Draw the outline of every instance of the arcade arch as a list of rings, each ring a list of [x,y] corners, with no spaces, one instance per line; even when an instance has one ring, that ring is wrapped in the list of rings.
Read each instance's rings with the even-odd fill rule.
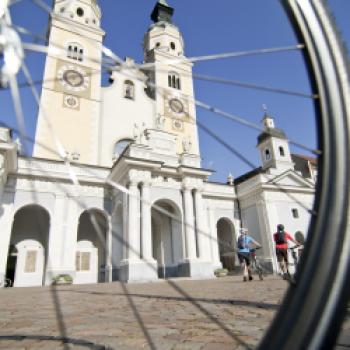
[[[152,242],[153,258],[157,261],[158,273],[159,278],[178,277],[178,267],[184,258],[184,249],[182,225],[182,217],[181,212],[177,205],[171,201],[167,200],[157,200],[152,207]],[[170,216],[156,208],[160,208],[171,214]]]
[[[48,247],[50,227],[50,215],[44,208],[38,205],[27,205],[17,210],[14,217],[11,233],[10,246],[8,252],[6,271],[6,278],[11,279],[14,287],[39,286],[44,284],[45,274],[48,257]]]
[[[234,226],[231,220],[227,218],[220,218],[217,222],[217,233],[218,245],[220,260],[224,268],[228,269],[230,271],[234,270],[236,263],[236,246],[237,238],[235,232]]]
[[[75,283],[79,284],[88,283],[105,282],[107,278],[106,274],[107,260],[107,245],[108,219],[104,212],[98,209],[90,209],[85,211],[80,215],[78,227],[76,257],[76,274]]]

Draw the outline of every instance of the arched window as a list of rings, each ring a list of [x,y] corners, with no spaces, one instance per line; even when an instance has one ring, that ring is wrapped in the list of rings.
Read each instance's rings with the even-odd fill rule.
[[[283,156],[281,157],[285,156],[285,152],[283,147],[280,146],[279,149],[280,156]]]
[[[133,142],[133,140],[131,139],[122,139],[115,143],[113,153],[113,158],[118,158],[124,151],[131,142]]]
[[[69,43],[67,47],[67,56],[68,58],[80,61],[83,61],[84,51],[83,47],[80,44],[76,43]]]
[[[270,160],[271,159],[271,155],[269,149],[266,149],[265,152],[265,160]]]
[[[124,97],[133,100],[135,97],[135,92],[134,83],[132,81],[128,80],[127,79],[124,83]]]
[[[175,72],[170,72],[168,75],[168,86],[172,88],[178,89],[179,90],[181,89],[181,85],[180,78],[179,74]]]

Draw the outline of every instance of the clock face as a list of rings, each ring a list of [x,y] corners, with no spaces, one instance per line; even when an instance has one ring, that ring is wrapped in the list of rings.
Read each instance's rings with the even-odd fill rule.
[[[70,70],[65,71],[63,75],[63,80],[73,87],[79,87],[83,85],[84,83],[84,76],[79,72],[74,70]]]
[[[175,98],[174,98],[169,101],[169,105],[172,111],[179,114],[184,112],[184,107],[181,101]]]
[[[89,87],[90,79],[87,75],[85,71],[80,67],[71,65],[63,65],[58,72],[57,77],[61,85],[66,89],[73,92],[80,92],[85,90]]]

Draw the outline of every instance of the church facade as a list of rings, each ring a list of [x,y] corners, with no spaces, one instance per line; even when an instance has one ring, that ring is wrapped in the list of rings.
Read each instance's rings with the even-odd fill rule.
[[[131,58],[122,61],[115,57],[116,64],[110,73],[110,86],[101,87],[101,74],[104,31],[100,28],[101,12],[96,0],[55,0],[50,22],[49,40],[33,154],[31,158],[20,156],[10,130],[0,127],[0,280],[11,279],[15,286],[49,285],[59,275],[70,275],[75,284],[106,282],[118,280],[126,282],[150,281],[172,277],[213,278],[215,269],[223,267],[233,270],[237,264],[234,251],[239,229],[243,225],[263,245],[260,254],[266,268],[276,272],[277,267],[272,238],[276,225],[283,222],[290,233],[305,236],[310,216],[307,208],[312,208],[317,170],[314,163],[304,157],[290,154],[288,141],[283,131],[275,127],[273,118],[264,113],[264,132],[258,136],[258,146],[263,166],[236,179],[230,177],[226,184],[210,182],[211,170],[201,167],[191,62],[186,59],[182,34],[172,21],[174,9],[164,0],[158,1],[151,15],[153,22],[144,37],[144,62],[139,69]]]

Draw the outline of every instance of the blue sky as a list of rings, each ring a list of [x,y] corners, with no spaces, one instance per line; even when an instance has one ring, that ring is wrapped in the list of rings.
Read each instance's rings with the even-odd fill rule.
[[[168,0],[169,4],[175,8],[174,22],[182,31],[186,45],[185,52],[188,57],[230,52],[289,46],[296,43],[295,37],[281,6],[277,0]],[[275,117],[276,126],[284,129],[289,138],[312,148],[316,147],[314,114],[311,100],[303,98],[241,88],[210,82],[195,81],[195,96],[198,100],[256,123],[260,123],[263,115],[262,104],[266,104],[271,115]],[[309,85],[303,61],[299,52],[278,53],[196,63],[194,67],[195,73],[308,93]],[[141,62],[143,58],[142,45],[143,36],[151,22],[149,17],[156,0],[99,0],[103,14],[102,27],[106,32],[105,45],[121,57],[130,56]],[[200,122],[206,125],[256,166],[260,164],[259,156],[256,147],[258,132],[236,123],[222,119],[221,117],[198,108],[197,117]],[[199,131],[203,167],[215,169],[212,180],[219,181],[225,180],[229,171],[236,177],[251,169],[251,168],[204,133]],[[45,35],[49,16],[42,10],[38,9],[30,0],[24,0],[12,7],[13,22],[41,35]],[[330,0],[329,5],[346,42],[350,44],[350,29],[348,22],[350,7],[350,0]],[[37,112],[37,108],[28,88],[21,89],[27,130],[30,135],[34,135]],[[0,120],[14,127],[16,123],[13,109],[8,91],[0,91]],[[30,53],[26,59],[34,79],[40,81],[43,71],[44,55]],[[306,151],[292,147],[293,153],[307,153]],[[23,77],[19,75],[19,80],[23,82]],[[33,40],[26,36],[25,41]]]

